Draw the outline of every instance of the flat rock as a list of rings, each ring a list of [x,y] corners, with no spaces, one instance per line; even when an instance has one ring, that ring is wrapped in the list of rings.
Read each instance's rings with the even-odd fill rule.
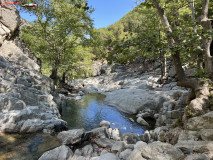
[[[103,127],[101,127],[93,129],[90,131],[85,132],[84,139],[97,138],[109,138],[109,134],[107,128]]]
[[[162,107],[163,102],[164,102],[169,99],[168,98],[165,94],[161,94],[160,92],[157,94],[150,93],[145,90],[139,89],[123,89],[119,90],[114,90],[116,91],[106,93],[107,96],[105,100],[105,103],[109,105],[117,107],[120,110],[127,113],[131,114],[135,114],[144,109],[148,107],[148,108],[156,110],[158,110],[161,105]]]
[[[56,148],[52,150],[46,152],[38,159],[41,160],[67,160],[71,155],[72,157],[73,153],[69,147],[64,145],[61,146]]]
[[[72,130],[60,132],[57,136],[58,141],[59,140],[61,144],[72,145],[73,145],[80,142],[82,138],[82,136],[84,133],[84,129],[74,129]]]
[[[144,160],[148,159],[161,160],[169,160],[174,159],[174,160],[179,158],[184,155],[183,154],[180,149],[177,148],[171,145],[171,144],[159,142],[152,142],[154,143],[150,143],[147,145],[142,145],[141,147],[135,148],[128,158],[126,159],[129,160]]]
[[[115,142],[115,141],[110,139],[104,138],[100,138],[96,140],[95,143],[99,146],[104,148],[109,147],[111,148]]]
[[[183,159],[186,160],[210,160],[210,158],[205,154],[191,154],[193,155],[189,155],[185,158]]]
[[[196,152],[200,153],[209,152],[207,151],[212,151],[213,149],[213,142],[211,141],[180,141],[182,142],[178,142],[175,146],[175,147],[180,148],[180,149],[185,151],[186,150],[191,149]]]

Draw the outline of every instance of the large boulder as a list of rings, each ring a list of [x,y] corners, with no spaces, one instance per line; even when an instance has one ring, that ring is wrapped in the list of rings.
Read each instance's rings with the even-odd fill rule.
[[[207,129],[213,129],[213,111],[210,112],[198,117],[194,117],[188,120],[187,124],[186,125],[186,129],[193,130],[197,131],[195,130]]]
[[[9,29],[12,34],[19,26],[20,22],[20,18],[19,13],[15,5],[5,4],[0,6],[1,13],[1,17],[0,22]],[[2,4],[6,1],[1,0],[0,3]],[[7,2],[12,2],[11,0],[7,0]]]
[[[41,160],[68,160],[68,158],[71,158],[73,154],[72,150],[67,146],[63,145],[61,146],[56,148],[52,150],[46,152],[38,159]]]
[[[80,142],[84,133],[84,129],[74,129],[72,130],[60,132],[57,136],[57,139],[62,143],[60,144],[73,145]]]
[[[7,59],[9,59],[9,60],[14,62],[19,65],[22,66],[27,69],[38,71],[40,71],[40,67],[35,61],[30,58],[25,54],[23,52],[20,48],[16,46],[14,42],[10,41],[6,41],[2,44],[0,52],[0,55]]]
[[[171,145],[171,144],[159,142],[154,142],[147,145],[142,145],[139,147],[135,148],[128,158],[126,159],[129,160],[144,160],[149,159],[160,160],[164,160],[179,159],[183,154],[181,150]]]
[[[160,92],[155,94],[155,92],[143,90],[141,89],[123,89],[119,90],[116,90],[112,92],[106,93],[107,97],[106,96],[105,103],[107,103],[109,105],[117,107],[120,110],[127,113],[134,114],[135,114],[141,110],[146,109],[144,108],[149,108],[153,110],[159,110],[159,109],[163,104],[163,102],[167,101],[169,97],[168,96],[163,94]]]

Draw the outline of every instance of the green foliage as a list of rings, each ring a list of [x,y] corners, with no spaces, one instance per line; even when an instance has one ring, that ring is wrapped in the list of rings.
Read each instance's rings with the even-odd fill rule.
[[[51,0],[47,1],[36,1],[40,4],[38,9],[32,11],[29,9],[28,11],[36,15],[37,19],[31,27],[27,27],[22,30],[21,38],[25,41],[26,45],[42,60],[42,72],[47,75],[52,77],[53,79],[57,79],[65,74],[67,78],[77,77],[82,76],[89,72],[87,68],[92,64],[92,59],[94,57],[89,46],[91,37],[93,30],[93,24],[90,18],[90,14],[93,10],[87,7],[87,1],[81,0],[74,1],[70,0],[62,1],[64,0],[58,0],[56,1]]]
[[[196,72],[195,73],[195,77],[199,78],[206,77],[207,76],[204,69],[200,69]]]

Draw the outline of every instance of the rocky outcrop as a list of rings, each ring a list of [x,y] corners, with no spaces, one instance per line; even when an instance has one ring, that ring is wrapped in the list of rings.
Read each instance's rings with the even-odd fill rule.
[[[0,37],[1,41],[0,48],[0,132],[21,132],[28,133],[40,131],[45,130],[43,129],[60,131],[66,128],[66,122],[60,119],[60,115],[58,109],[58,107],[54,100],[53,94],[54,90],[54,86],[53,81],[49,78],[39,73],[41,65],[37,64],[38,60],[32,53],[29,57],[30,52],[23,44],[17,43],[21,40],[15,36],[18,36],[20,22],[21,20],[18,12],[15,5],[6,4],[0,7],[1,11],[0,28]]]
[[[72,157],[73,153],[71,149],[67,146],[63,145],[54,149],[44,153],[39,159],[40,160],[66,160],[70,157]]]
[[[52,150],[46,152],[41,156],[39,160],[43,160],[56,159],[53,157],[57,157],[57,159],[65,160],[80,160],[78,159],[87,160],[128,160],[133,160],[160,159],[158,160],[165,159],[177,159],[183,156],[183,152],[179,149],[167,143],[157,142],[150,143],[148,144],[140,140],[139,135],[132,133],[127,133],[122,136],[120,140],[113,139],[110,135],[110,131],[113,128],[108,128],[103,127],[103,130],[107,130],[106,132],[107,136],[102,137],[100,131],[99,134],[95,134],[94,133],[92,137],[88,137],[87,132],[82,133],[83,130],[79,130],[77,129],[71,130],[64,132],[59,133],[57,137],[62,137],[64,134],[64,138],[71,139],[77,135],[78,143],[65,143],[61,140],[62,146],[56,148]],[[88,132],[92,132],[96,133],[102,129],[98,128]],[[71,152],[70,148],[73,148],[74,153]],[[71,135],[74,134],[74,136]]]
[[[0,6],[0,12],[1,16],[0,23],[0,45],[2,45],[5,39],[9,39],[15,32],[18,28],[21,22],[20,17],[15,5],[14,5],[5,4]],[[4,0],[0,0],[0,2],[2,5],[5,1]],[[6,2],[11,2],[10,0]]]

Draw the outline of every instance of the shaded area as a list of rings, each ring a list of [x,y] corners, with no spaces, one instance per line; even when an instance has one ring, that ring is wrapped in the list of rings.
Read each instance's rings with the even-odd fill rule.
[[[90,95],[86,95],[84,99],[80,101],[76,102],[77,101],[64,101],[62,111],[62,119],[66,121],[68,124],[69,129],[79,128],[83,128],[88,131],[89,130],[99,127],[99,123],[103,120],[105,120],[111,122],[111,128],[119,128],[123,133],[130,132],[141,134],[143,133],[145,128],[137,123],[136,122],[132,122],[128,119],[131,118],[135,119],[135,116],[126,114],[119,111],[114,107],[109,106],[104,104],[103,102],[105,98],[105,96],[104,95],[96,94],[88,94]]]

